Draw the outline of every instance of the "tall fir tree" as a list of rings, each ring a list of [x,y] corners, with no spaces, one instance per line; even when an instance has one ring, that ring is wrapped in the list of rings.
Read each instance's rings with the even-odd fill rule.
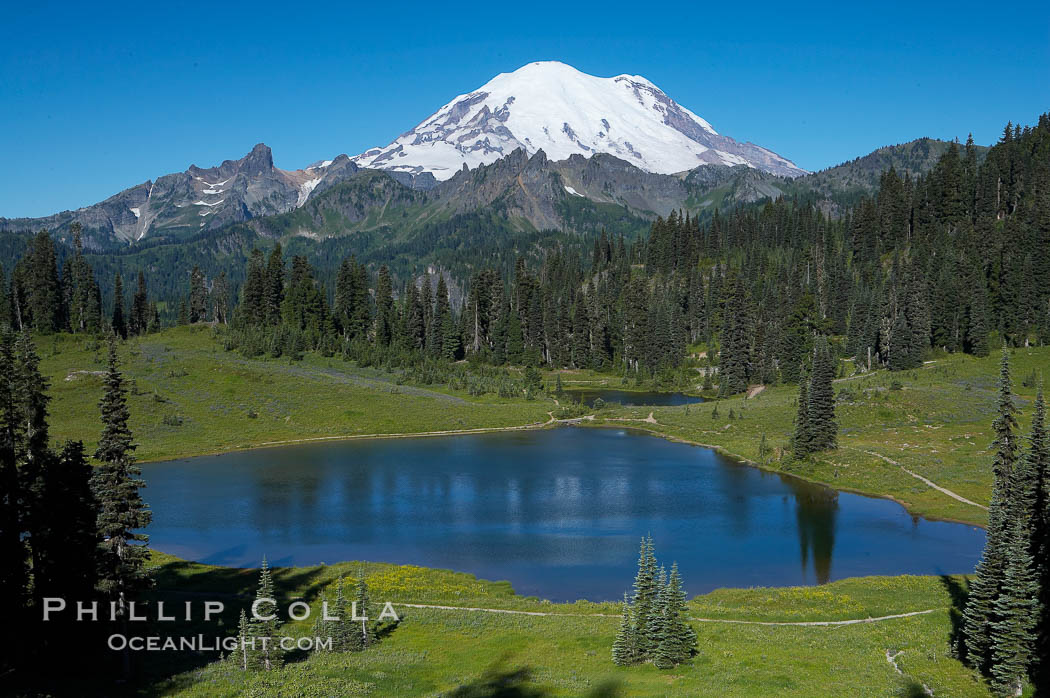
[[[1047,433],[1045,400],[1042,387],[1040,387],[1035,404],[1031,432],[1029,449],[1026,456],[1033,473],[1037,488],[1033,523],[1031,531],[1031,549],[1034,556],[1035,571],[1040,590],[1036,629],[1036,639],[1034,651],[1033,681],[1038,692],[1050,692],[1050,440]]]
[[[264,555],[262,560],[251,625],[251,631],[257,643],[255,656],[260,668],[266,671],[274,671],[283,667],[284,653],[280,645],[280,638],[277,632],[281,624],[278,615],[279,606],[277,602],[276,593],[271,570]]]
[[[149,323],[149,302],[147,288],[144,273],[140,270],[138,273],[136,290],[132,299],[131,309],[128,320],[128,327],[131,334],[139,335],[146,333]]]
[[[236,663],[242,671],[246,672],[253,668],[252,663],[250,660],[254,658],[254,649],[250,652],[249,650],[252,637],[251,632],[251,627],[244,609],[242,608],[240,612],[238,623],[237,634],[238,641],[237,648],[232,656],[236,657]]]
[[[656,640],[657,646],[654,655],[654,665],[663,668],[668,668],[688,660],[694,652],[696,644],[696,634],[686,621],[686,598],[677,564],[674,563],[663,591],[661,603],[662,607],[663,624],[661,636]]]
[[[384,347],[390,345],[395,335],[395,317],[392,284],[388,267],[384,265],[379,269],[375,295],[376,312],[375,325],[375,340],[378,345]]]
[[[262,311],[264,322],[271,326],[280,325],[282,304],[284,299],[285,275],[282,246],[278,241],[269,256],[263,278]]]
[[[808,380],[803,369],[800,373],[800,380],[794,429],[791,440],[792,451],[795,458],[805,458],[811,451],[811,431],[809,421],[809,413]]]
[[[188,312],[188,323],[193,324],[199,322],[204,322],[207,318],[208,294],[204,272],[199,267],[195,265],[192,270],[190,276],[190,282]]]
[[[47,333],[58,331],[64,327],[64,299],[57,266],[57,258],[53,241],[47,231],[41,230],[31,239],[25,256],[16,269],[16,273],[21,279],[21,284],[25,291],[24,321],[38,332]]]
[[[992,467],[994,481],[988,516],[988,525],[984,552],[975,572],[963,614],[962,653],[969,663],[982,671],[988,671],[992,660],[992,628],[998,617],[995,605],[1003,585],[1007,563],[1007,538],[1009,529],[1011,484],[1018,448],[1015,432],[1017,428],[1016,411],[1013,401],[1008,352],[1004,348],[1002,352],[997,403],[997,416],[992,425],[996,435],[993,442],[996,452]]]
[[[113,332],[122,339],[126,339],[128,334],[128,326],[126,317],[124,293],[123,292],[123,280],[119,272],[115,274],[114,283],[114,292],[113,305],[111,315],[111,327]]]
[[[748,296],[741,276],[734,272],[727,281],[729,292],[726,300],[723,329],[719,356],[719,396],[724,397],[744,392],[747,388],[751,374],[751,339],[753,332]]]
[[[807,397],[807,410],[808,450],[819,451],[834,449],[837,445],[837,424],[835,418],[835,399],[833,385],[835,374],[834,363],[826,337],[820,335],[815,342],[813,366],[810,376],[810,384]]]
[[[127,622],[128,603],[141,591],[149,587],[152,581],[146,566],[149,554],[147,534],[140,532],[152,521],[151,511],[141,498],[140,490],[145,484],[139,477],[142,473],[135,463],[132,435],[128,423],[130,417],[123,376],[120,371],[115,338],[109,340],[107,369],[103,382],[104,392],[100,405],[103,427],[94,456],[100,463],[93,474],[92,487],[98,504],[99,566],[98,590],[116,604],[118,615],[123,623]],[[130,673],[130,654],[125,650],[123,657],[125,674]]]
[[[620,625],[612,649],[612,659],[615,664],[622,666],[632,665],[639,661],[639,651],[636,630],[636,621],[626,593],[624,597]]]
[[[336,584],[336,596],[332,607],[334,616],[339,619],[332,622],[331,636],[333,648],[339,651],[347,651],[351,649],[351,642],[354,629],[352,618],[352,607],[345,593],[345,580],[341,575]]]
[[[26,551],[22,536],[21,515],[23,498],[17,463],[16,441],[18,437],[20,416],[16,408],[17,378],[16,374],[14,336],[9,328],[0,326],[0,560],[5,561],[0,567],[0,593],[6,601],[8,608],[15,609],[17,614],[12,616],[19,624],[29,621],[20,614],[27,608],[24,597],[28,575]],[[10,667],[16,665],[19,649],[16,634],[10,633],[0,643],[0,667]]]
[[[1030,540],[1028,528],[1022,519],[1017,518],[1009,522],[1006,540],[1006,562],[1000,594],[994,602],[995,620],[991,622],[990,639],[992,647],[990,669],[993,686],[1002,696],[1017,696],[1021,694],[1034,658],[1039,605],[1039,584],[1036,575],[1034,561],[1029,548]]]
[[[359,572],[355,588],[355,596],[352,608],[356,615],[356,621],[352,616],[348,622],[348,641],[350,648],[356,651],[361,651],[371,646],[375,643],[376,638],[374,621],[370,618],[371,610],[371,603],[363,570]]]
[[[657,566],[651,537],[642,538],[640,546],[637,574],[634,583],[634,592],[632,600],[634,615],[634,634],[639,657],[647,659],[652,649],[652,641],[649,635],[649,628],[652,617],[658,610],[657,605],[659,590],[657,583]]]

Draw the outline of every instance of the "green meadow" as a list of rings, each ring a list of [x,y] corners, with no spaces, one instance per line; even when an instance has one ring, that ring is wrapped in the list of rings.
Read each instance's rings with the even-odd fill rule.
[[[848,579],[818,587],[718,590],[691,600],[688,611],[699,639],[699,652],[689,663],[664,671],[649,665],[621,669],[611,664],[609,652],[619,621],[617,604],[556,604],[515,596],[507,583],[481,581],[468,574],[406,566],[348,562],[329,566],[276,569],[275,576],[281,606],[300,598],[317,608],[322,592],[331,596],[340,576],[350,585],[363,573],[374,601],[392,601],[402,620],[375,646],[361,653],[301,653],[290,656],[281,672],[241,672],[234,662],[192,658],[182,665],[152,665],[155,675],[146,693],[177,696],[614,696],[919,696],[927,689],[939,696],[988,696],[985,686],[947,652],[960,579],[910,576]],[[257,584],[257,571],[209,567],[156,553],[158,588],[152,597],[173,601],[215,597],[227,599],[227,626],[234,624],[239,608],[249,606]],[[759,625],[876,618],[920,611],[928,613],[846,625]],[[287,623],[280,632],[295,637],[310,637],[310,620]],[[459,608],[416,608],[397,605],[403,602]],[[470,609],[507,609],[546,614],[502,613]]]
[[[438,386],[424,388],[399,384],[395,376],[370,369],[359,369],[341,359],[307,354],[302,361],[249,359],[225,350],[207,326],[177,328],[129,340],[121,346],[122,369],[131,383],[129,404],[139,460],[151,461],[229,451],[287,441],[518,426],[548,421],[549,401],[499,400],[492,396],[473,397]],[[52,438],[82,439],[91,451],[100,431],[97,403],[101,394],[106,345],[90,338],[57,335],[40,339],[41,370],[50,378]]]

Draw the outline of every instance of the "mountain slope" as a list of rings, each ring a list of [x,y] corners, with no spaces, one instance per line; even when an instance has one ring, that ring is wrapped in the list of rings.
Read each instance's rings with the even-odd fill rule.
[[[413,173],[431,172],[438,180],[446,180],[462,169],[491,163],[521,148],[531,155],[543,150],[550,160],[564,160],[575,154],[586,156],[606,152],[649,172],[671,174],[706,164],[745,165],[782,176],[799,176],[806,172],[772,151],[718,134],[708,122],[672,100],[654,84],[640,76],[622,75],[610,78],[593,77],[564,64],[552,61],[531,63],[511,73],[501,73],[476,91],[457,97],[385,148],[374,148],[351,159],[359,166]]]
[[[780,188],[787,194],[806,194],[841,205],[853,205],[861,196],[873,194],[878,190],[881,175],[892,167],[902,178],[906,174],[914,178],[930,171],[953,143],[949,141],[926,138],[920,138],[906,143],[882,147],[868,154],[830,168],[781,184]],[[989,148],[984,146],[975,146],[978,162],[983,162]]]
[[[303,205],[313,191],[322,191],[356,173],[358,169],[345,155],[298,170],[284,170],[274,167],[270,148],[259,143],[242,159],[225,161],[217,167],[202,168],[192,165],[184,172],[166,175],[130,188],[94,205],[37,219],[0,219],[0,230],[46,229],[64,234],[75,221],[84,227],[86,245],[97,250],[117,242],[131,243],[159,235],[186,236],[255,218],[286,212]]]

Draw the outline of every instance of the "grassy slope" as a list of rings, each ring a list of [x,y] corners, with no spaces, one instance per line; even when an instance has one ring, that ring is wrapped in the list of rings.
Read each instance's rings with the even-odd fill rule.
[[[893,497],[917,514],[984,525],[987,512],[946,496],[871,453],[880,454],[977,504],[988,505],[992,482],[990,445],[999,355],[979,359],[959,354],[941,357],[917,370],[895,374],[883,371],[835,382],[836,393],[848,388],[854,396],[837,404],[840,448],[803,463],[793,463],[785,456],[796,407],[797,389],[790,386],[768,388],[749,400],[741,396],[717,402],[718,418],[712,418],[713,402],[687,407],[606,408],[592,424],[601,425],[635,426],[680,439],[719,447],[729,453],[767,467],[850,490]],[[1022,378],[1032,372],[1050,374],[1050,347],[1016,349],[1010,353],[1016,403],[1021,407],[1020,425],[1027,430],[1036,388],[1022,386]],[[651,412],[658,423],[608,421],[611,417],[643,419]],[[764,433],[770,453],[760,457],[759,446]],[[894,381],[902,384],[901,390],[890,390]],[[620,387],[614,379],[609,387]],[[573,388],[585,384],[573,381]]]
[[[462,573],[378,564],[343,563],[327,567],[279,569],[276,576],[282,604],[299,597],[312,602],[341,575],[366,574],[373,599],[445,605],[524,609],[550,613],[579,614],[584,617],[543,617],[429,609],[401,609],[403,621],[379,646],[359,655],[322,654],[300,657],[276,675],[243,674],[228,664],[215,662],[184,670],[151,686],[150,693],[193,696],[279,695],[437,695],[465,684],[480,684],[489,676],[527,670],[531,678],[519,689],[537,691],[499,695],[585,695],[601,686],[616,685],[621,695],[716,696],[914,695],[926,683],[937,695],[988,696],[973,674],[947,655],[952,584],[933,577],[860,578],[831,583],[820,588],[719,590],[691,601],[689,612],[694,617],[773,621],[848,619],[938,608],[928,615],[840,627],[765,626],[696,622],[700,653],[691,663],[664,672],[651,666],[619,668],[611,664],[609,653],[618,622],[615,604],[551,604],[514,596],[505,583],[484,582]],[[207,567],[158,554],[159,598],[182,600],[208,592],[229,595],[229,623],[250,599],[256,583],[256,572]],[[286,626],[286,635],[308,635],[310,620]],[[896,659],[904,675],[898,675],[886,658],[886,651],[904,652]]]
[[[390,376],[369,369],[357,369],[340,359],[308,356],[300,363],[284,359],[251,361],[221,349],[208,328],[178,328],[131,341],[120,351],[126,375],[136,383],[130,402],[133,430],[142,460],[157,460],[231,450],[274,441],[311,438],[511,426],[546,421],[550,402],[467,397],[466,393],[454,394],[441,387],[426,389],[397,385]],[[92,451],[100,427],[97,403],[101,393],[101,376],[75,372],[104,370],[105,346],[88,339],[63,336],[40,339],[41,369],[51,380],[52,437],[82,439]],[[166,425],[164,418],[182,417],[182,426]]]

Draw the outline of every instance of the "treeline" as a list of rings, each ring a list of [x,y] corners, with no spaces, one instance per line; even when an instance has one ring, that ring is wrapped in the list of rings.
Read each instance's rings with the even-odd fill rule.
[[[84,255],[79,224],[73,224],[74,252],[60,268],[54,242],[46,231],[41,231],[31,239],[25,253],[15,265],[10,283],[3,283],[3,270],[0,268],[0,324],[46,334],[62,331],[95,334],[111,331],[123,337],[157,331],[161,326],[157,303],[149,296],[144,273],[139,270],[134,291],[126,301],[123,278],[119,273],[114,277],[112,302],[105,308],[99,283],[94,272]]]
[[[60,656],[67,671],[99,663],[106,633],[128,620],[129,604],[150,582],[146,566],[148,537],[140,531],[150,523],[151,515],[138,493],[142,484],[136,467],[123,378],[117,364],[115,343],[111,341],[101,406],[102,428],[93,468],[80,441],[51,444],[48,426],[48,382],[39,369],[39,359],[28,331],[16,334],[5,327],[0,334],[0,560],[0,592],[13,610],[12,627],[19,631],[3,634],[7,649],[0,654],[0,665],[31,682],[41,679],[34,671]],[[43,623],[46,598],[62,599],[67,610]],[[97,622],[77,622],[77,603],[88,609],[95,602]],[[123,653],[123,667],[114,673],[128,677],[130,656]]]

